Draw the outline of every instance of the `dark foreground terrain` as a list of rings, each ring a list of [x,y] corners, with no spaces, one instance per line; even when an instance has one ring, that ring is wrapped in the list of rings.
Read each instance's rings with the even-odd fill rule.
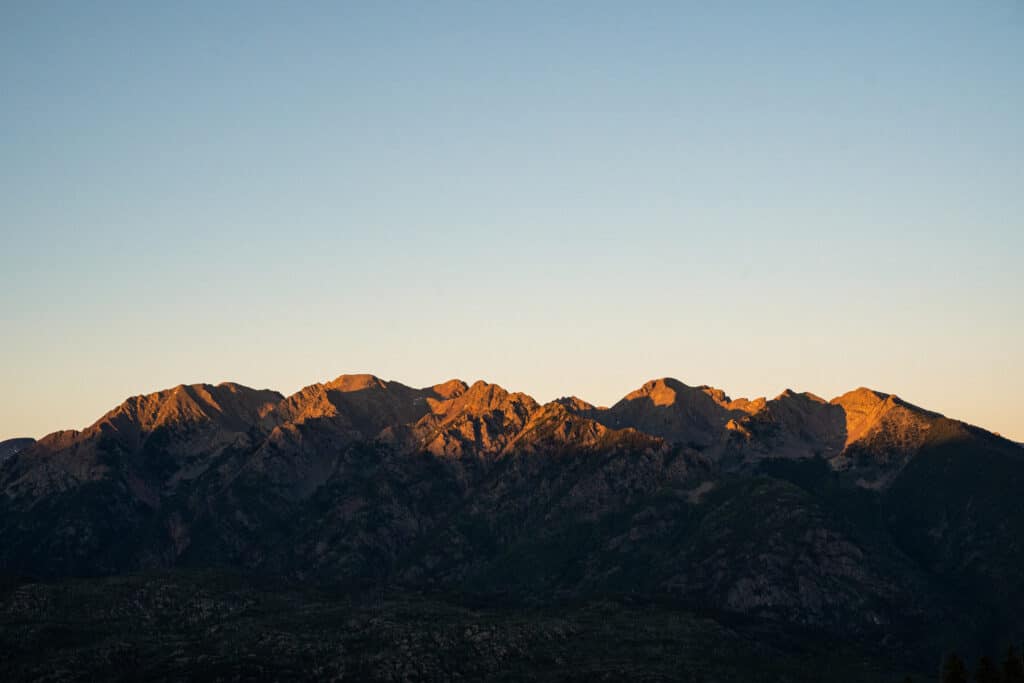
[[[693,612],[676,606],[619,597],[543,605],[474,604],[465,598],[375,589],[357,592],[310,588],[211,572],[171,573],[43,583],[7,582],[0,598],[0,680],[371,680],[565,680],[796,681],[901,681],[909,671],[889,653],[868,643],[825,638],[809,631],[784,632],[770,624]]]

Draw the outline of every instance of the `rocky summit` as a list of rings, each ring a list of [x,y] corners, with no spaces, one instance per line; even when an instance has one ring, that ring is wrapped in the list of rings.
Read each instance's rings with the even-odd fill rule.
[[[860,387],[831,400],[787,389],[774,398],[732,399],[721,390],[666,378],[649,381],[606,409],[572,396],[545,403],[490,383],[451,380],[421,389],[367,375],[345,375],[286,396],[233,384],[181,386],[124,401],[86,429],[0,443],[0,569],[0,638],[12,644],[51,626],[54,595],[109,593],[127,611],[159,610],[159,590],[193,596],[214,613],[200,620],[216,632],[218,614],[247,613],[264,601],[306,605],[315,614],[343,610],[348,635],[337,642],[342,650],[370,637],[381,658],[371,661],[327,648],[315,656],[361,678],[441,678],[552,670],[591,651],[573,670],[583,675],[674,677],[663,659],[637,659],[647,644],[602,646],[601,623],[620,639],[653,628],[680,648],[738,647],[733,668],[718,655],[685,670],[706,680],[729,680],[738,671],[756,681],[771,656],[790,663],[763,680],[816,680],[813,668],[840,651],[858,664],[848,681],[925,670],[950,646],[979,647],[1024,629],[1024,448],[988,431],[912,405],[893,395]],[[300,640],[317,637],[317,626],[286,627],[258,609],[247,622],[278,630],[285,678],[308,674]],[[106,640],[81,643],[52,660],[80,662],[85,678],[107,672]],[[0,656],[0,670],[16,678],[48,674],[29,649]],[[467,670],[444,662],[466,648],[488,654]],[[442,615],[420,629],[390,610]],[[167,604],[167,618],[188,621],[179,604]],[[270,583],[304,591],[291,598],[267,588]],[[345,609],[314,590],[340,591]],[[382,617],[364,600],[379,593]],[[157,592],[139,598],[137,581]],[[552,662],[530,659],[534,647]],[[582,649],[568,655],[574,633]],[[128,638],[128,649],[150,647]]]

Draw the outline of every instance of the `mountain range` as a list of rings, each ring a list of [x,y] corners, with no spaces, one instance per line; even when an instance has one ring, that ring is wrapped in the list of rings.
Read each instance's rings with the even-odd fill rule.
[[[985,430],[915,406],[893,395],[860,387],[830,400],[788,389],[772,399],[732,399],[721,390],[668,378],[651,380],[607,408],[570,396],[544,404],[491,383],[454,380],[418,389],[370,375],[345,375],[288,396],[231,383],[186,385],[126,400],[83,430],[0,442],[0,573],[53,579],[216,568],[319,584],[386,585],[408,590],[482,596],[528,605],[615,595],[665,600],[687,609],[849,638],[928,657],[953,638],[977,642],[1024,629],[1024,447]]]

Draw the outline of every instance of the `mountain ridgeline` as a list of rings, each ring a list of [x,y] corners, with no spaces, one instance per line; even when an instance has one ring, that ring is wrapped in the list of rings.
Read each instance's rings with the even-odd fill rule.
[[[0,444],[0,573],[48,578],[101,576],[154,570],[222,568],[307,581],[398,586],[524,602],[632,595],[726,615],[888,643],[941,643],[952,634],[979,639],[1024,628],[1024,448],[987,431],[911,405],[898,397],[862,388],[830,400],[788,390],[771,399],[733,400],[718,389],[654,379],[606,409],[571,396],[542,405],[529,396],[483,382],[468,385],[458,379],[420,389],[362,374],[308,386],[290,397],[233,384],[183,386],[126,400],[86,429]]]

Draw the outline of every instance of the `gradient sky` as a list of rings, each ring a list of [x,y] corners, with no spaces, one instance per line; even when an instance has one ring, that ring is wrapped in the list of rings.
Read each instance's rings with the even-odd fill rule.
[[[0,439],[85,426],[127,396],[188,382],[233,380],[286,393],[345,372],[367,371],[414,385],[480,377],[546,400],[569,392],[606,405],[658,375],[719,386],[736,398],[807,389],[828,398],[863,384],[1024,441],[1024,2],[926,2],[639,3],[208,2],[3,2],[0,16]]]

